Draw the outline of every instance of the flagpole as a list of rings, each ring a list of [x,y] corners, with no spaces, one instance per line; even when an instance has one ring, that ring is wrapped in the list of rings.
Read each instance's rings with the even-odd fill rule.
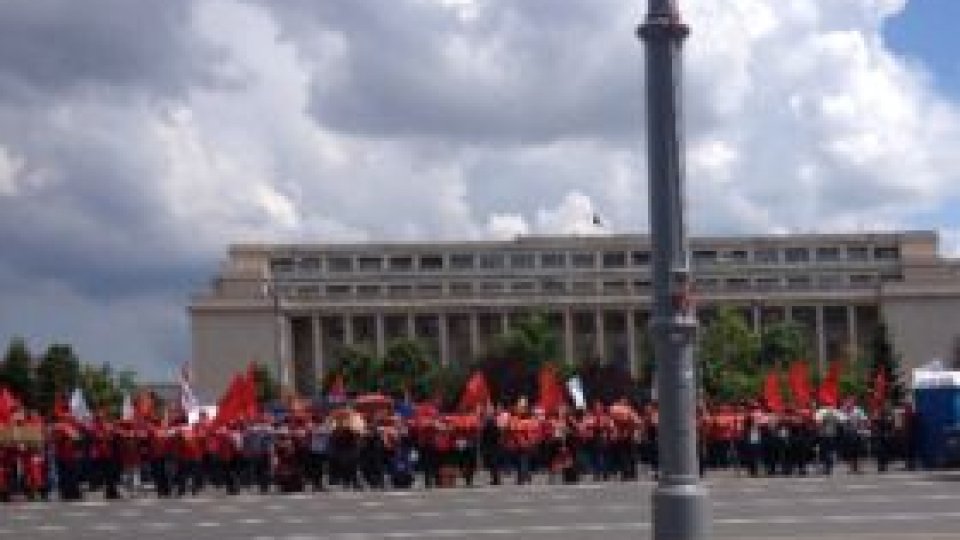
[[[681,20],[677,0],[649,0],[647,17],[637,32],[645,46],[646,62],[649,198],[654,300],[651,330],[654,339],[660,419],[659,452],[661,467],[658,485],[653,493],[653,539],[658,540],[701,540],[709,538],[710,504],[707,491],[699,481],[695,408],[697,382],[694,355],[694,344],[698,325],[691,295],[689,251],[684,219],[683,188],[684,179],[681,120],[681,47],[690,30]]]

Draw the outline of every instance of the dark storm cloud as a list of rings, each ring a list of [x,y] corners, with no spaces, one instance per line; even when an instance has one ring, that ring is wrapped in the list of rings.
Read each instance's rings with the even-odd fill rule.
[[[329,53],[316,47],[340,47],[342,56],[333,72],[319,66],[314,73],[309,111],[321,125],[342,132],[370,136],[421,136],[492,144],[535,143],[580,136],[637,137],[642,102],[638,97],[641,50],[632,32],[640,13],[623,13],[622,1],[558,2],[551,0],[484,0],[469,8],[442,7],[439,3],[405,0],[391,2],[388,10],[379,0],[336,0],[320,2],[304,1],[262,2],[277,14],[286,36],[303,49],[307,58]],[[318,29],[328,33],[329,40],[316,40]]]
[[[217,73],[211,68],[218,55],[217,50],[204,41],[191,29],[191,16],[196,3],[191,0],[136,1],[122,0],[8,0],[0,3],[0,100],[31,101],[45,96],[91,87],[135,88],[162,95],[180,94],[199,79],[215,80]]]

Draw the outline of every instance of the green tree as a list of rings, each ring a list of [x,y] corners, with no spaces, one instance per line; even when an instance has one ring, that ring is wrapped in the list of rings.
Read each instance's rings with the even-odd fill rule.
[[[79,370],[79,384],[89,405],[92,410],[105,410],[113,415],[119,415],[122,403],[125,394],[132,394],[136,387],[133,373],[129,371],[115,371],[110,364],[105,363],[98,366],[87,364],[81,364]]]
[[[32,356],[24,339],[16,336],[9,344],[3,360],[0,364],[0,385],[7,387],[11,392],[17,396],[26,407],[34,407],[36,402],[35,381]]]
[[[42,412],[51,413],[57,394],[66,400],[70,392],[80,384],[80,363],[71,346],[64,344],[51,344],[38,363],[36,369],[36,405]]]
[[[864,384],[872,389],[877,372],[881,370],[886,374],[888,382],[887,402],[899,402],[905,397],[905,389],[902,376],[900,357],[895,353],[890,339],[887,324],[880,322],[870,339],[868,349]]]
[[[492,356],[517,359],[538,368],[545,362],[552,361],[558,361],[561,357],[561,345],[558,335],[551,327],[548,320],[543,314],[535,313],[523,317],[506,332],[495,339],[492,349]]]
[[[379,386],[379,380],[382,373],[382,361],[363,347],[345,346],[338,350],[335,356],[336,360],[331,375],[338,374],[343,376],[345,388],[349,391],[362,393],[376,391]]]
[[[700,377],[705,393],[713,399],[724,402],[749,398],[755,396],[759,373],[757,359],[760,348],[760,340],[739,312],[728,308],[721,308],[714,319],[703,331],[699,340],[699,355]]]
[[[255,363],[252,371],[257,399],[259,403],[268,403],[276,401],[280,396],[280,385],[273,375],[270,369],[259,363]]]
[[[379,390],[391,395],[399,397],[408,391],[416,398],[423,398],[434,395],[436,379],[443,373],[444,368],[430,359],[425,348],[420,341],[409,339],[397,339],[388,344],[384,358],[380,362],[381,372]]]
[[[766,328],[761,335],[759,357],[760,363],[765,366],[782,366],[799,359],[805,359],[809,357],[810,351],[803,329],[799,324],[787,321],[781,321],[773,324]]]

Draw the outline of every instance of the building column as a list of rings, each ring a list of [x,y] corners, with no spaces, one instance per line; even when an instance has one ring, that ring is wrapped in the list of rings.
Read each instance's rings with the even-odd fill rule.
[[[754,333],[759,335],[762,331],[762,306],[758,303],[754,303],[752,306],[752,324]]]
[[[822,374],[826,373],[825,366],[827,360],[826,331],[825,326],[824,307],[821,303],[816,306],[816,335],[817,345],[818,367],[818,372]]]
[[[448,366],[450,363],[449,323],[449,316],[445,313],[441,313],[437,315],[439,348],[440,362],[442,366]]]
[[[278,313],[277,318],[277,352],[280,373],[279,374],[280,383],[282,388],[289,389],[293,388],[292,366],[291,327],[290,319],[285,315]]]
[[[784,306],[784,321],[789,323],[793,321],[793,316],[792,307],[793,306],[788,305]]]
[[[859,340],[857,324],[856,305],[847,305],[847,323],[849,346],[849,354],[853,354],[855,358],[859,352]]]
[[[415,315],[412,313],[408,313],[406,322],[407,328],[407,338],[414,341],[417,337],[416,332]]]
[[[595,312],[595,331],[596,335],[595,346],[595,353],[602,362],[606,362],[606,350],[605,327],[605,313],[602,309]]]
[[[385,355],[386,351],[385,328],[384,313],[379,312],[374,315],[375,323],[375,347],[377,356],[382,357]]]
[[[635,312],[632,308],[626,311],[626,329],[628,352],[628,357],[629,369],[631,376],[636,377],[639,375],[638,364],[638,357]]]
[[[567,365],[573,365],[575,361],[575,353],[574,348],[575,344],[574,337],[574,329],[572,308],[566,307],[563,313],[564,336],[563,337],[565,358]]]
[[[509,329],[509,312],[503,312],[500,314],[501,324],[501,334],[506,334]]]
[[[348,314],[343,316],[343,327],[344,335],[343,337],[344,341],[344,345],[349,346],[354,344],[353,314]]]
[[[479,320],[478,312],[472,311],[469,314],[469,333],[470,353],[473,360],[478,358],[480,354],[480,344],[479,339],[480,335]]]
[[[313,340],[314,373],[317,380],[322,384],[322,380],[325,373],[325,368],[324,364],[323,351],[322,321],[319,314],[311,316],[311,327]]]

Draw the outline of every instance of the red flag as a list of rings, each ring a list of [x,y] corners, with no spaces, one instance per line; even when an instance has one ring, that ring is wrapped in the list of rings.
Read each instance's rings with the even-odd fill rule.
[[[886,398],[888,382],[885,370],[882,368],[876,371],[873,383],[873,386],[870,398],[870,407],[871,411],[874,415],[878,415],[882,409]]]
[[[788,381],[791,392],[794,405],[798,408],[805,409],[809,407],[812,395],[809,378],[809,368],[807,362],[803,361],[796,361],[789,367]]]
[[[343,375],[339,372],[333,380],[327,392],[327,399],[330,401],[340,402],[346,400],[346,389]]]
[[[471,412],[475,411],[478,407],[487,405],[491,400],[489,389],[484,373],[481,371],[476,371],[467,382],[462,395],[460,399],[458,409],[461,411]]]
[[[216,425],[223,425],[241,417],[243,405],[242,403],[245,383],[245,375],[235,374],[230,383],[218,402],[218,406],[215,421]]]
[[[839,390],[839,383],[841,364],[838,360],[831,363],[827,376],[823,380],[818,390],[817,400],[821,406],[834,407],[838,406]]]
[[[767,407],[771,412],[780,413],[784,411],[784,404],[781,392],[779,374],[775,371],[770,371],[766,376],[763,389],[763,398]]]
[[[0,424],[4,424],[10,422],[14,413],[22,406],[19,401],[6,387],[0,387]]]
[[[56,418],[65,418],[71,416],[69,405],[63,394],[57,392],[54,397],[53,410],[53,416]]]
[[[545,363],[541,369],[538,377],[539,387],[539,395],[538,406],[542,408],[547,414],[555,413],[565,401],[565,391],[563,385],[559,382],[555,366],[551,363]]]
[[[134,414],[134,418],[138,420],[148,420],[154,417],[155,411],[155,407],[153,397],[149,391],[141,391],[136,396],[133,404]]]

